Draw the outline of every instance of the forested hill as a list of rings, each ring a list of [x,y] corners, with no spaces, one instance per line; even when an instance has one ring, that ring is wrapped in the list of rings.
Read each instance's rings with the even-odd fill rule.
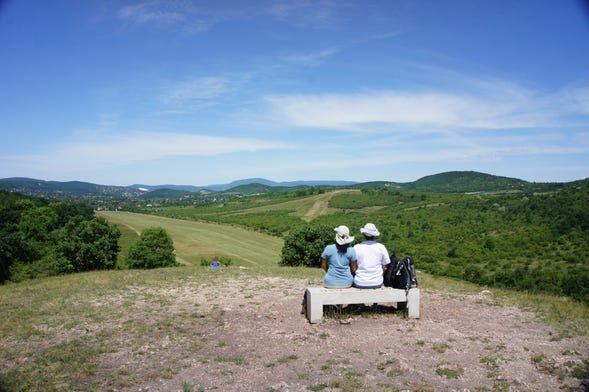
[[[95,196],[118,197],[123,198],[136,197],[144,193],[140,190],[127,187],[94,184],[86,182],[76,181],[61,182],[57,181],[49,181],[27,178],[16,177],[14,178],[8,178],[0,179],[0,189],[12,192],[20,193],[26,195],[52,198],[71,199],[88,196]]]
[[[475,172],[465,171],[453,171],[424,177],[406,186],[406,190],[444,192],[472,192],[495,191],[526,190],[535,187],[550,188],[555,184],[542,184],[540,185],[513,178],[504,177]]]
[[[498,176],[472,171],[453,171],[427,176],[419,179],[413,182],[402,183],[390,182],[372,182],[359,184],[355,187],[362,188],[386,188],[410,191],[452,193],[485,192],[497,192],[520,191],[532,192],[556,190],[575,183],[535,183],[513,178]]]

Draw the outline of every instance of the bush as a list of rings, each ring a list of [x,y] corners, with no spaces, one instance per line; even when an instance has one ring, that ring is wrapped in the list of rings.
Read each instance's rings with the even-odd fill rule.
[[[290,233],[285,239],[282,251],[280,264],[287,266],[307,266],[320,267],[321,263],[321,255],[325,247],[334,241],[334,232],[333,227],[326,225],[317,225],[313,226],[306,226]]]
[[[148,228],[142,231],[140,237],[136,243],[130,247],[126,261],[129,268],[138,269],[148,269],[172,266],[177,265],[174,250],[173,241],[164,228]]]
[[[118,242],[121,235],[120,231],[117,226],[109,225],[105,218],[99,217],[89,220],[84,220],[80,215],[67,223],[60,233],[61,237],[58,244],[58,249],[66,258],[69,262],[69,271],[62,272],[78,272],[94,270],[111,269],[115,268],[117,256],[120,249]]]

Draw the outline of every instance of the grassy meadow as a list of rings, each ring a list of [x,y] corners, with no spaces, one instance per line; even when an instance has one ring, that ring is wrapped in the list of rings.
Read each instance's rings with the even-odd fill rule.
[[[210,259],[214,256],[223,256],[230,257],[237,266],[258,267],[269,267],[274,266],[278,263],[283,241],[279,238],[233,226],[183,220],[126,212],[101,212],[100,214],[123,229],[126,228],[135,233],[139,233],[147,227],[162,227],[170,234],[174,241],[177,259],[181,264],[198,265],[202,257]],[[124,248],[121,254],[125,253]]]

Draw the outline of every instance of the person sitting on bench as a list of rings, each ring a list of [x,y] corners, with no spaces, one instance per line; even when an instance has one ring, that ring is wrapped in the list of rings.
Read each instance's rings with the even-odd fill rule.
[[[353,282],[353,287],[364,289],[371,289],[380,288],[383,283],[383,274],[390,263],[390,258],[386,247],[382,244],[375,241],[375,237],[377,237],[381,234],[373,223],[368,223],[360,230],[366,240],[354,246],[357,258],[357,267]]]
[[[348,246],[354,241],[355,237],[350,235],[348,226],[340,225],[334,229],[336,233],[335,238],[336,243],[326,246],[321,256],[321,268],[325,271],[324,282],[326,288],[344,288],[351,287],[353,282],[353,277],[352,273],[356,268],[356,253],[353,247]]]

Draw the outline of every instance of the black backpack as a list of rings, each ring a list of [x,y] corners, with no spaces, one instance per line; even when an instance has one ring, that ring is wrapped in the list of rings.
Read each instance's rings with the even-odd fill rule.
[[[391,257],[391,262],[388,267],[383,276],[383,285],[386,287],[390,287],[407,290],[418,286],[415,270],[414,262],[412,257],[405,257],[400,260],[393,254]]]

